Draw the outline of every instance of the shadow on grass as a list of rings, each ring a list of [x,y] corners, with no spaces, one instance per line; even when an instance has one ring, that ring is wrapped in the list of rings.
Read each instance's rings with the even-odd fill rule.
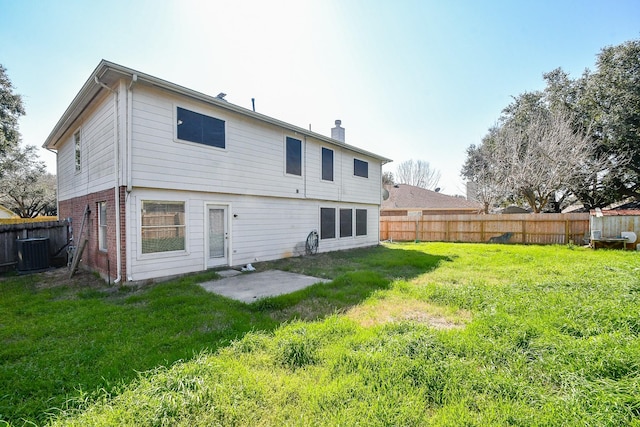
[[[105,393],[117,394],[122,385],[136,378],[138,373],[191,358],[203,351],[215,351],[251,331],[272,331],[285,321],[293,319],[315,320],[360,303],[377,290],[386,289],[395,278],[409,279],[434,269],[446,258],[413,251],[381,246],[257,264],[258,270],[279,269],[332,279],[329,284],[315,285],[292,294],[262,300],[249,305],[206,292],[197,283],[217,278],[216,272],[206,272],[163,283],[141,287],[110,287],[88,273],[77,274],[71,282],[64,272],[52,277],[49,273],[12,277],[4,276],[0,282],[0,418],[15,425],[44,424],[56,410],[82,406]]]
[[[306,320],[316,320],[335,313],[344,311],[368,298],[373,292],[388,288],[393,280],[398,279],[408,280],[435,269],[441,262],[451,260],[446,257],[432,255],[419,251],[382,246],[372,248],[318,254],[314,256],[285,259],[259,264],[257,270],[278,269],[333,280],[326,284],[320,283],[289,294],[262,299],[250,305],[253,309],[268,314],[271,318],[280,322],[297,319]]]

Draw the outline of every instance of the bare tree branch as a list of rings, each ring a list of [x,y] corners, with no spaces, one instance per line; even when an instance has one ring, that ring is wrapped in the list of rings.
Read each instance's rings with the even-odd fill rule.
[[[428,189],[435,189],[440,179],[440,172],[436,169],[432,169],[428,161],[416,160],[411,159],[400,163],[396,169],[395,178],[397,183],[406,184]]]

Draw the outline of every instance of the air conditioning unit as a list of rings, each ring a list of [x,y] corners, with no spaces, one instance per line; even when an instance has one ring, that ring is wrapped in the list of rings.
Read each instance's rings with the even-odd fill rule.
[[[17,239],[17,246],[18,256],[17,269],[20,272],[30,272],[47,269],[49,266],[49,238],[30,238],[26,239]]]

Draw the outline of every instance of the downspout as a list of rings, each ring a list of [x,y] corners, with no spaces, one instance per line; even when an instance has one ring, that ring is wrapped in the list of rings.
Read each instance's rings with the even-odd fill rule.
[[[114,190],[116,230],[116,254],[117,276],[113,284],[119,284],[122,278],[121,275],[122,270],[121,247],[121,233],[120,210],[120,198],[119,189],[120,185],[119,170],[119,147],[120,143],[119,132],[119,99],[118,92],[100,81],[96,75],[95,80],[96,83],[110,92],[114,95],[114,113],[115,117],[114,136],[115,140],[114,155],[114,170],[115,186]]]
[[[307,161],[307,138],[305,134],[304,137],[304,142],[303,171],[303,191],[304,199],[307,199],[307,173],[306,169]]]
[[[137,74],[133,74],[132,79],[128,87],[127,96],[127,133],[126,144],[127,166],[127,193],[130,193],[132,190],[132,179],[131,175],[132,163],[132,151],[131,147],[132,135],[132,90],[135,83],[137,83],[138,78]]]
[[[126,122],[126,137],[125,141],[126,159],[126,209],[126,223],[131,225],[131,211],[130,206],[131,200],[129,196],[132,191],[132,122],[133,100],[133,86],[137,83],[138,77],[134,72],[131,77],[131,81],[127,89]],[[127,276],[129,281],[133,280],[131,269],[133,264],[132,257],[132,253],[130,245],[126,245]]]

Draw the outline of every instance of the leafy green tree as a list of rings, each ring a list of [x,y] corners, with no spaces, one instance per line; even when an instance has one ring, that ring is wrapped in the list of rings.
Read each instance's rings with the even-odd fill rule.
[[[22,147],[18,146],[8,149],[0,160],[0,170],[5,171],[0,178],[0,203],[10,209],[23,218],[31,218],[41,215],[56,215],[56,181],[54,176],[46,172],[45,163],[39,160],[35,146]]]
[[[593,118],[598,138],[603,145],[607,154],[614,156],[620,153],[626,153],[630,158],[622,172],[614,177],[620,196],[634,196],[640,199],[640,40],[633,40],[620,45],[604,48],[597,59],[597,71],[590,76],[587,102],[593,107]]]
[[[612,46],[602,49],[597,58],[595,72],[586,70],[580,78],[572,79],[560,68],[544,75],[546,82],[545,97],[552,108],[562,107],[572,112],[574,127],[578,130],[587,130],[597,144],[594,160],[598,162],[605,160],[610,164],[607,173],[591,177],[581,186],[574,188],[576,196],[588,207],[599,207],[628,196],[640,197],[640,40],[632,40],[616,46]]]
[[[20,135],[18,129],[18,120],[25,112],[20,95],[14,93],[13,87],[4,67],[0,63],[0,155],[4,154],[6,150],[17,145],[20,139]],[[0,174],[3,172],[0,169]]]
[[[560,68],[545,74],[546,88],[542,91],[526,92],[516,97],[503,111],[497,126],[489,132],[481,147],[485,158],[491,160],[492,172],[510,197],[526,199],[536,213],[549,203],[558,206],[553,200],[559,195],[563,198],[576,197],[587,208],[602,207],[628,196],[640,197],[640,40],[633,40],[620,45],[604,48],[598,56],[595,72],[587,70],[578,79],[573,79]],[[473,150],[469,152],[462,174],[469,179],[479,179],[474,175],[473,158],[477,153]],[[486,144],[486,139],[491,139],[491,145]]]

